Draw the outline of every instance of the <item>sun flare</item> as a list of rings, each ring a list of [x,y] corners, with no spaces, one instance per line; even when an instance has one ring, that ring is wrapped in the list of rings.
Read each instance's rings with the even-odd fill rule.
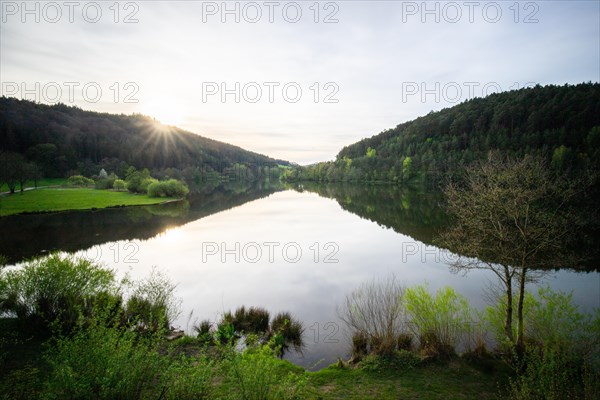
[[[163,101],[149,101],[142,104],[141,112],[144,114],[154,118],[164,124],[169,125],[180,126],[184,121],[185,117],[183,109],[178,103],[165,100]]]

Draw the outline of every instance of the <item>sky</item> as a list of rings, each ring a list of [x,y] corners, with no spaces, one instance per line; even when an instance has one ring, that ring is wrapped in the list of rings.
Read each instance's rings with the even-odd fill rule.
[[[0,1],[0,94],[50,104],[60,102],[89,110],[123,114],[141,113],[155,117],[159,121],[270,156],[302,164],[333,159],[342,147],[433,111],[494,92],[506,91],[536,84],[569,84],[600,81],[600,1],[415,1],[168,1],[83,1]]]

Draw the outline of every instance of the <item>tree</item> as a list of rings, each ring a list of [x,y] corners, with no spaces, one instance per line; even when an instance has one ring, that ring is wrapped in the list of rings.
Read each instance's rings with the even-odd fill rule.
[[[20,154],[11,152],[4,152],[0,154],[0,183],[6,183],[11,194],[15,192],[17,182],[22,182],[21,187],[21,191],[23,188],[23,180],[27,171],[25,159]]]
[[[126,183],[125,181],[120,179],[116,179],[113,184],[113,188],[117,191],[122,191],[126,190]]]
[[[34,162],[33,162],[31,163],[30,164],[30,172],[31,174],[30,179],[34,181],[34,186],[37,190],[38,182],[39,180],[43,178],[43,174],[42,170],[38,164]]]
[[[523,307],[526,283],[539,281],[548,268],[573,266],[580,260],[568,251],[568,245],[579,222],[570,208],[571,203],[579,191],[581,181],[576,183],[552,174],[541,159],[527,156],[517,161],[503,159],[496,154],[491,154],[487,162],[479,162],[466,169],[462,181],[451,183],[446,187],[445,192],[449,212],[454,216],[455,225],[441,235],[440,244],[461,255],[451,266],[457,270],[486,269],[491,271],[497,276],[503,287],[506,304],[505,329],[506,338],[515,343],[513,335],[513,280],[517,280],[518,290],[516,315],[517,319],[516,347],[522,349],[524,344]]]
[[[404,180],[408,180],[411,178],[412,174],[412,161],[411,157],[407,156],[403,161],[402,166],[402,172]]]

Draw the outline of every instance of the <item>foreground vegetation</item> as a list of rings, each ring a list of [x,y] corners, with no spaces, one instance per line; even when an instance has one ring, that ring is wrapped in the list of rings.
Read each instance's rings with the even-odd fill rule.
[[[528,295],[526,303],[528,350],[522,357],[505,351],[488,351],[485,341],[480,340],[484,331],[503,333],[501,305],[492,306],[481,315],[481,330],[472,330],[474,312],[462,296],[447,288],[432,294],[426,287],[404,288],[393,279],[366,283],[347,296],[347,301],[340,309],[341,315],[353,330],[353,360],[341,361],[318,372],[308,372],[278,357],[290,346],[302,348],[302,324],[285,312],[272,318],[265,309],[241,307],[225,314],[216,322],[204,321],[196,327],[196,337],[176,335],[169,325],[178,314],[179,304],[175,296],[175,287],[168,278],[156,270],[143,281],[117,280],[113,271],[83,259],[54,254],[27,263],[20,269],[1,270],[0,275],[0,308],[6,318],[0,319],[0,394],[3,398],[88,399],[196,399],[200,398],[245,399],[393,399],[401,397],[418,398],[574,398],[591,399],[599,388],[598,345],[600,318],[581,314],[568,295],[543,289],[536,296]],[[461,342],[468,344],[463,352],[457,351]]]
[[[83,210],[122,206],[157,204],[170,200],[174,200],[174,198],[162,198],[158,197],[152,198],[146,195],[138,195],[125,192],[120,192],[104,190],[98,190],[83,188],[54,188],[50,189],[40,189],[28,191],[7,196],[0,197],[0,216],[5,216],[14,214],[59,211],[70,210]]]

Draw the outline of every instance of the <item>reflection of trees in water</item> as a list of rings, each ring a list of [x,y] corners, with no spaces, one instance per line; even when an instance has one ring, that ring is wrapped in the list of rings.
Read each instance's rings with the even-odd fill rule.
[[[447,225],[447,217],[440,203],[442,199],[441,194],[421,189],[383,185],[329,184],[319,184],[305,182],[303,186],[305,190],[314,192],[323,197],[335,199],[343,209],[385,227],[390,228],[399,233],[407,235],[427,244],[431,244],[437,231]]]
[[[186,200],[159,205],[118,208],[89,211],[78,211],[32,215],[9,216],[0,219],[0,232],[4,232],[0,245],[0,253],[8,258],[10,263],[15,263],[47,251],[58,250],[73,252],[89,248],[93,246],[120,240],[147,240],[170,228],[188,223],[215,213],[233,208],[250,201],[266,197],[282,189],[276,185],[267,185],[263,183],[246,184],[240,182],[222,184],[215,188],[208,188]]]

